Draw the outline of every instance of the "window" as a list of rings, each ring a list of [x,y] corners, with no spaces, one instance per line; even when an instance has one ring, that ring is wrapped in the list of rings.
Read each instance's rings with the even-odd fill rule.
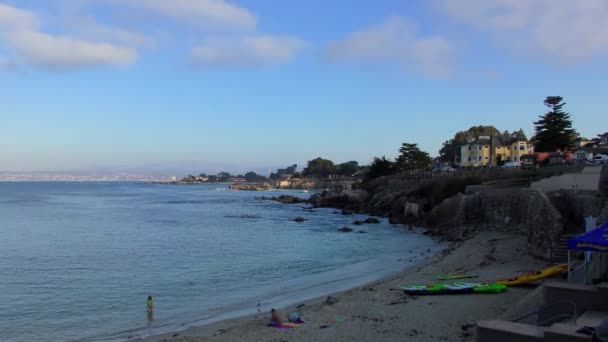
[[[510,150],[511,149],[510,146],[507,146],[507,150]]]
[[[519,147],[520,152],[521,151],[525,151],[525,144],[520,144]]]
[[[511,156],[506,156],[506,160],[509,161],[511,160]]]
[[[513,161],[517,162],[518,160],[518,156],[514,156],[513,159]]]
[[[486,144],[485,149],[488,149],[490,147],[487,145]]]
[[[482,156],[478,156],[478,161],[482,161]]]
[[[472,150],[471,145],[468,145],[468,150],[471,151]]]
[[[489,156],[488,158],[486,155],[485,160],[489,160]]]
[[[468,156],[468,161],[471,162],[471,156]]]

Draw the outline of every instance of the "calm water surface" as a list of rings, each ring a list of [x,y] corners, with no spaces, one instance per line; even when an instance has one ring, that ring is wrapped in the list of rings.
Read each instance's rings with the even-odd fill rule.
[[[0,183],[0,341],[108,341],[148,335],[255,312],[259,301],[264,310],[359,285],[399,271],[417,260],[420,251],[439,248],[430,238],[385,223],[352,227],[365,230],[367,234],[336,232],[339,228],[365,216],[342,216],[329,209],[305,210],[302,204],[286,205],[254,199],[262,193],[228,191],[224,185],[177,186],[131,183]],[[148,293],[155,297],[155,314],[151,320],[145,313],[145,301]],[[308,220],[300,224],[291,220],[301,215]],[[310,195],[285,191],[271,194],[292,194],[306,197]]]

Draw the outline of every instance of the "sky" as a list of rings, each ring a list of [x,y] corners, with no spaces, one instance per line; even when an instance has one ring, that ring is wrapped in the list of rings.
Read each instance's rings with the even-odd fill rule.
[[[608,131],[608,116],[603,107],[608,80],[608,2],[604,0],[565,0],[409,0],[291,0],[0,0],[0,171],[106,170],[181,167],[186,171],[208,171],[223,168],[263,170],[323,157],[339,162],[354,160],[367,164],[376,156],[395,157],[402,142],[418,143],[422,149],[436,156],[443,141],[474,125],[494,125],[501,130],[523,130],[531,137],[534,121],[548,110],[542,103],[546,96],[563,95],[575,127],[586,138]]]

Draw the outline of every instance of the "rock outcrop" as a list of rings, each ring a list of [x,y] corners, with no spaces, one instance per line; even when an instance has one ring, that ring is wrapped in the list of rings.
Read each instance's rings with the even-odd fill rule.
[[[275,188],[271,185],[267,183],[247,184],[236,183],[229,186],[229,189],[233,190],[250,191],[265,191],[274,189]]]
[[[512,189],[483,189],[478,192],[466,195],[460,194],[445,200],[439,205],[432,209],[427,219],[427,223],[432,233],[442,235],[455,240],[463,239],[479,230],[515,233],[528,236],[529,253],[538,257],[550,259],[564,227],[564,219],[555,208],[544,191],[522,188]]]
[[[307,203],[308,203],[308,200],[293,196],[286,195],[282,195],[277,197],[276,196],[270,197],[263,196],[258,198],[258,199],[263,200],[268,200],[277,202],[285,204]]]
[[[365,206],[365,202],[368,195],[366,191],[360,189],[357,190],[330,191],[328,190],[312,195],[309,200],[314,207],[328,207],[344,209],[362,210]]]

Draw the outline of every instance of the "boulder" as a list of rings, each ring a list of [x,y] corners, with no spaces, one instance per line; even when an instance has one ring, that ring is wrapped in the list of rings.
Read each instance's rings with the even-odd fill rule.
[[[329,207],[345,209],[346,208],[352,208],[360,210],[364,208],[367,194],[364,190],[358,189],[360,190],[326,190],[320,193],[315,194],[308,199],[314,207]]]
[[[352,232],[353,230],[354,229],[345,226],[345,227],[340,228],[338,231],[343,232]]]
[[[514,188],[510,189],[484,189],[479,192],[467,195],[459,194],[445,200],[439,205],[432,209],[427,218],[427,223],[432,234],[439,234],[454,240],[460,240],[481,230],[520,234],[528,236],[528,248],[531,255],[542,258],[550,259],[564,228],[564,219],[549,199],[545,191],[525,188]]]
[[[404,207],[404,211],[403,211],[405,219],[418,220],[420,217],[420,208],[418,204],[419,203],[413,203],[407,202]]]
[[[364,222],[363,220],[363,223],[370,224],[377,224],[381,222],[376,218],[371,217],[367,218]]]
[[[325,301],[324,303],[328,305],[333,305],[339,302],[338,298],[337,298],[333,296],[328,296]]]
[[[352,223],[355,225],[360,225],[364,224],[364,222],[359,220],[357,220]]]
[[[229,189],[233,190],[250,191],[265,191],[274,189],[275,188],[271,185],[267,183],[248,184],[244,184],[236,183],[229,186]]]
[[[263,196],[258,199],[262,200],[268,200],[277,202],[285,204],[307,203],[308,203],[308,200],[293,196],[286,195],[282,195],[278,197],[275,196],[271,197],[267,197]]]
[[[353,215],[354,213],[355,212],[351,209],[343,209],[341,213],[343,215]]]
[[[297,217],[293,220],[296,222],[302,222],[306,221],[306,219],[302,217]]]

